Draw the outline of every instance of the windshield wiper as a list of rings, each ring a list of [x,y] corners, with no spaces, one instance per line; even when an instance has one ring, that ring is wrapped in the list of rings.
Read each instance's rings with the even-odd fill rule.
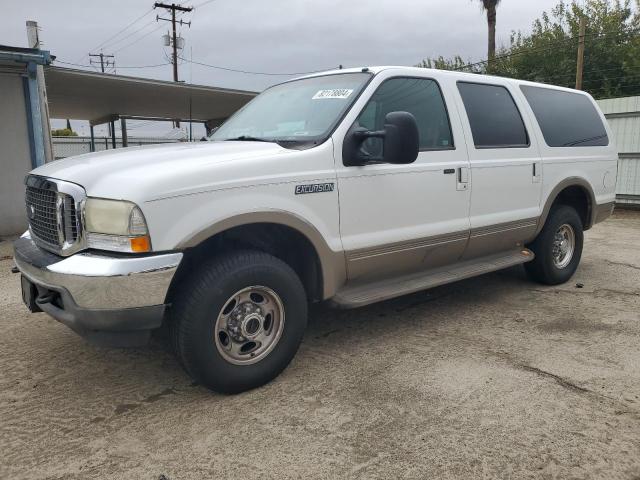
[[[225,139],[224,141],[255,141],[262,142],[275,143],[275,140],[267,139],[263,138],[244,135],[241,135],[241,136],[230,138]]]
[[[265,138],[255,137],[246,135],[242,135],[237,137],[224,139],[224,141],[254,141],[261,142],[274,143],[282,147],[291,149],[292,148],[296,149],[301,148],[307,147],[308,148],[317,144],[318,143],[314,140],[286,139],[270,138],[269,139]]]

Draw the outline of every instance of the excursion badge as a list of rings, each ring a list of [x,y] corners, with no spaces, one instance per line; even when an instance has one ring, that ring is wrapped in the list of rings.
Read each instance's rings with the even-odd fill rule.
[[[331,192],[334,190],[334,183],[322,183],[318,184],[296,185],[295,188],[295,195],[316,193]]]

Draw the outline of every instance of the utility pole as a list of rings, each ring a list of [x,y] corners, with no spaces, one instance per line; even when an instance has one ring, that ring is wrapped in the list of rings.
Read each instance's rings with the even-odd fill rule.
[[[89,60],[91,65],[94,65],[93,57],[98,57],[102,73],[105,73],[105,66],[111,66],[115,67],[115,55],[106,55],[101,52],[98,54],[89,54]],[[115,126],[115,121],[108,122],[108,134],[113,140],[114,136]],[[96,65],[98,62],[96,59]]]
[[[44,156],[44,163],[49,162],[53,160],[53,148],[51,139],[50,120],[47,92],[43,66],[39,64],[36,68],[36,73],[38,89],[38,94],[40,106]],[[40,49],[43,43],[40,38],[39,32],[40,30],[36,21],[26,21],[27,39],[29,48]]]
[[[168,19],[157,16],[156,21],[162,20],[165,21],[170,21],[172,24],[172,50],[173,78],[175,82],[179,82],[178,75],[178,61],[177,55],[178,45],[176,27],[176,23],[182,25],[187,24],[190,28],[191,22],[184,22],[182,19],[176,22],[176,11],[185,12],[191,12],[194,7],[183,7],[174,3],[170,4],[167,4],[159,2],[155,2],[153,8],[158,8],[158,7],[167,9],[171,14],[171,19]],[[180,124],[176,119],[175,126],[179,128]]]
[[[105,73],[105,66],[111,66],[115,67],[115,59],[114,55],[106,55],[102,53],[96,54],[89,54],[90,60],[90,64],[93,65],[94,61],[92,57],[98,57],[101,68],[102,73]],[[96,59],[96,65],[98,62]]]
[[[586,17],[584,16],[580,17],[579,30],[579,38],[577,60],[576,81],[575,88],[578,90],[582,90],[583,86],[584,52],[585,50]]]

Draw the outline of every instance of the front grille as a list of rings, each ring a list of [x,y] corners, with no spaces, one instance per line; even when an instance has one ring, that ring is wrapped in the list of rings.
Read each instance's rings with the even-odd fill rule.
[[[50,246],[61,249],[66,245],[73,244],[78,238],[78,225],[75,201],[73,197],[67,194],[48,189],[27,185],[26,190],[26,206],[31,232],[38,239]]]

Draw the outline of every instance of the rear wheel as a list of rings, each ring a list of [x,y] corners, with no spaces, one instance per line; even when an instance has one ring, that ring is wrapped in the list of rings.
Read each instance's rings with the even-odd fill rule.
[[[530,277],[543,284],[554,285],[566,282],[572,277],[576,270],[580,261],[583,245],[583,226],[580,217],[574,208],[564,205],[552,207],[545,224],[539,235],[529,247],[535,254],[535,260],[525,264],[525,268]]]
[[[184,367],[193,378],[213,390],[224,393],[236,393],[263,385],[274,378],[288,365],[298,349],[306,327],[307,307],[305,290],[295,272],[285,263],[273,256],[257,251],[243,251],[226,254],[207,263],[176,293],[170,317],[174,349]]]

